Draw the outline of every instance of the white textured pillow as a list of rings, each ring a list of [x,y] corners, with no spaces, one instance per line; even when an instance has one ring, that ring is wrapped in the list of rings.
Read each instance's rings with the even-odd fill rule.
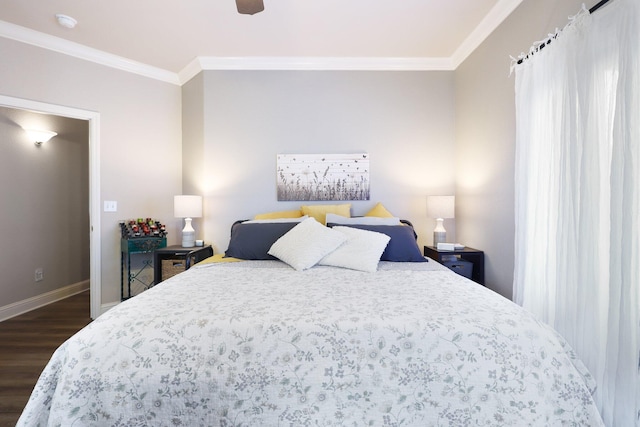
[[[316,264],[322,258],[334,250],[347,240],[347,235],[324,226],[311,217],[303,221],[294,227],[276,241],[269,250],[268,253],[288,264],[296,270],[301,271],[309,268]]]
[[[345,268],[368,272],[373,272],[377,271],[378,264],[383,253],[390,239],[388,235],[381,233],[348,227],[341,227],[337,226],[332,229],[348,236],[348,240],[342,245],[319,261],[318,264]]]
[[[401,225],[399,218],[395,217],[345,217],[337,214],[327,213],[326,216],[326,224],[351,224],[374,225]]]

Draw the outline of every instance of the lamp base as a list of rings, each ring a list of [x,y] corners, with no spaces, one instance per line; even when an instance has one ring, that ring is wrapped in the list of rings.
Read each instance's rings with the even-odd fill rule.
[[[433,239],[434,243],[433,246],[437,246],[439,242],[440,243],[445,243],[446,241],[446,232],[434,231],[434,235]]]
[[[195,246],[195,231],[191,224],[192,218],[185,218],[185,226],[182,232],[182,247],[189,248]]]
[[[436,221],[436,227],[434,230],[433,240],[434,240],[433,246],[437,247],[438,243],[445,243],[446,241],[446,231],[443,224],[443,219],[441,218],[437,218]]]

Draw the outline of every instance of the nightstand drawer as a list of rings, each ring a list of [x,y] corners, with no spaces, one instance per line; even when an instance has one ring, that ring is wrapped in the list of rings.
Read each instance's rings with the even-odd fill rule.
[[[186,270],[186,259],[182,258],[183,259],[164,259],[160,262],[162,263],[161,268],[162,269],[161,274],[160,281],[165,280],[178,274]]]
[[[459,250],[448,251],[440,250],[433,246],[424,246],[424,255],[433,259],[450,268],[455,272],[472,280],[484,286],[484,252],[479,250],[467,247]],[[464,263],[471,263],[471,271],[470,276],[463,274],[468,272],[469,266],[463,268]],[[453,268],[447,264],[449,263],[457,267]],[[453,257],[455,259],[449,259]]]
[[[209,245],[198,247],[185,248],[178,245],[174,245],[154,251],[154,284],[157,284],[188,269],[193,265],[213,255],[213,248]]]
[[[470,279],[472,279],[473,271],[473,263],[466,261],[462,259],[455,259],[457,260],[445,261],[444,260],[443,265],[460,275]]]

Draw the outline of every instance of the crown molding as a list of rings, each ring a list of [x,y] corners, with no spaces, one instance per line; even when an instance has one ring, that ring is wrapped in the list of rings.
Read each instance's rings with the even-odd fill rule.
[[[53,36],[4,21],[0,21],[0,37],[3,37],[64,54],[113,68],[132,73],[178,85],[179,83],[178,75],[175,73],[92,48],[68,40]]]
[[[483,42],[524,0],[499,0],[496,4],[486,16],[462,43],[450,58],[455,69]]]
[[[185,67],[179,74],[182,85],[201,71],[212,70],[254,70],[335,71],[449,71],[454,70],[452,58],[400,58],[378,57],[198,57]]]
[[[197,57],[184,67],[178,74],[178,78],[181,85],[185,84],[203,70],[202,66],[200,62],[200,58]]]
[[[451,57],[428,58],[424,57],[265,57],[197,57],[177,73],[135,61],[82,45],[77,43],[0,20],[0,36],[113,68],[181,86],[202,71],[211,70],[279,70],[342,71],[454,71],[524,0],[499,0],[489,13],[463,42]]]
[[[440,70],[452,70],[452,61],[448,58],[401,58],[379,57],[199,57],[199,62],[202,70],[344,70],[409,71]]]

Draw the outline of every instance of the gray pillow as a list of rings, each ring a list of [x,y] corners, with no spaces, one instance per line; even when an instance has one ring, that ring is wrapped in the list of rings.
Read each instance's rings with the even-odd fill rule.
[[[299,223],[297,222],[259,223],[247,223],[237,222],[232,226],[229,247],[225,253],[225,257],[232,257],[247,260],[275,260],[276,258],[268,254],[269,249],[278,239]]]
[[[427,260],[422,254],[416,242],[416,235],[412,226],[406,225],[375,225],[353,224],[342,224],[339,226],[355,228],[382,233],[387,235],[391,238],[380,259],[382,261],[407,262],[427,262]],[[331,227],[338,224],[330,224],[326,225]]]

